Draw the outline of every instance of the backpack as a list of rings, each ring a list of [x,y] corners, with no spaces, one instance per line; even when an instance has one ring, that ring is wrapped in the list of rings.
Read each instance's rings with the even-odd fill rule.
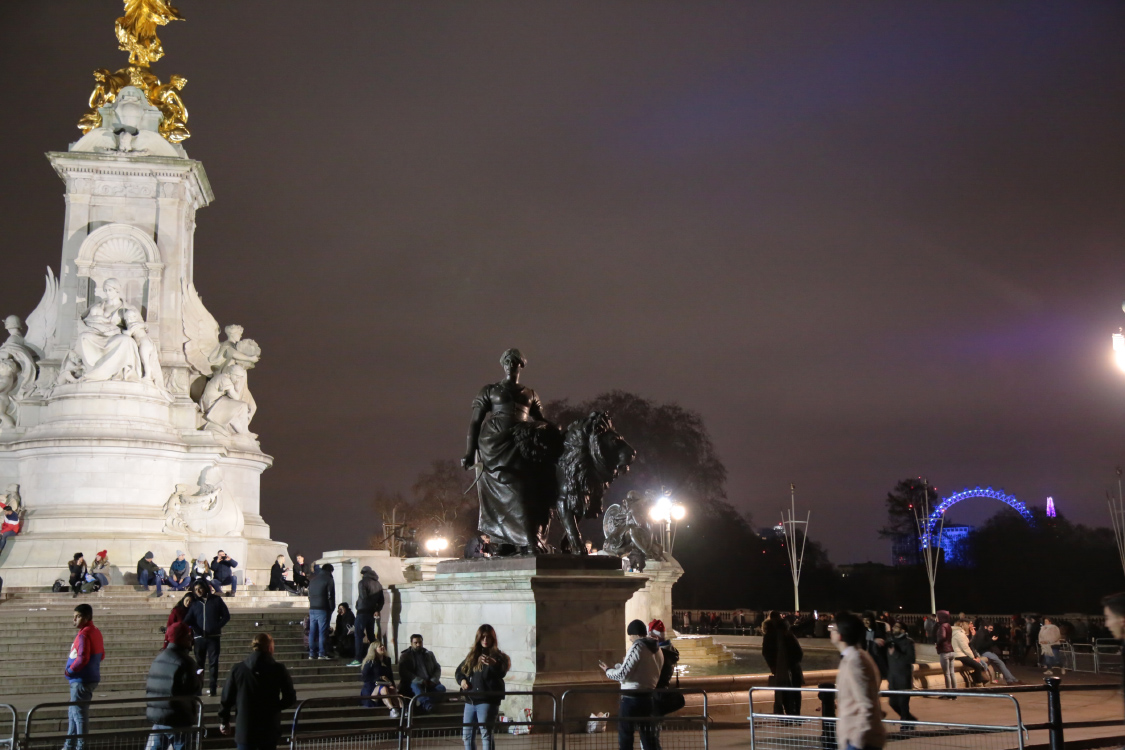
[[[52,592],[56,593],[60,593],[68,589],[68,585],[65,581],[61,579],[57,579],[52,586]]]
[[[100,588],[100,583],[96,581],[89,581],[82,583],[80,589],[81,593],[87,594],[97,592]]]

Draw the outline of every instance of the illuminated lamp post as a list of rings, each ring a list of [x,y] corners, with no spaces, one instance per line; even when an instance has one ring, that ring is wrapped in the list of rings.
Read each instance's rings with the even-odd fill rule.
[[[425,543],[425,549],[433,556],[437,556],[447,548],[449,544],[448,540],[441,536],[428,539]]]
[[[931,613],[936,615],[936,602],[935,589],[937,569],[940,560],[941,538],[944,527],[944,509],[938,521],[934,522],[937,527],[936,539],[931,526],[930,516],[931,514],[928,496],[928,481],[923,478],[924,496],[923,505],[921,509],[911,506],[914,513],[923,560],[925,565],[930,589]]]
[[[675,531],[678,526],[678,522],[686,516],[686,509],[682,504],[673,501],[668,493],[664,491],[654,503],[649,512],[650,519],[657,522],[663,523],[663,530],[662,547],[670,556],[674,543]]]
[[[808,523],[811,518],[811,511],[807,512],[806,521],[798,521],[795,517],[795,487],[792,482],[790,486],[791,496],[791,507],[788,512],[788,521],[786,519],[784,510],[782,514],[782,526],[786,543],[794,589],[794,611],[799,613],[799,583],[807,538]],[[801,544],[799,554],[797,549],[798,525],[804,526],[801,536]]]

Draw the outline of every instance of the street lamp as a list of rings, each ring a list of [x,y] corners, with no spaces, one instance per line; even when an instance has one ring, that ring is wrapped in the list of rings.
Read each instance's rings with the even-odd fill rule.
[[[1120,369],[1125,370],[1125,332],[1120,328],[1117,333],[1112,334],[1112,347],[1114,359]]]
[[[667,554],[671,554],[674,541],[674,526],[678,526],[678,522],[686,516],[686,509],[682,504],[673,501],[668,493],[664,492],[654,502],[649,512],[650,520],[664,523],[662,545]]]
[[[425,541],[425,548],[432,556],[436,556],[447,548],[449,544],[448,540],[442,537],[435,537]]]

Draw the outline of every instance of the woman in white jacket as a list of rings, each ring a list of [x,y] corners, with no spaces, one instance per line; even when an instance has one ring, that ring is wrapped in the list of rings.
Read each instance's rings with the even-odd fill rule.
[[[969,668],[972,673],[972,681],[974,685],[985,684],[984,670],[974,654],[970,645],[968,629],[970,624],[966,621],[960,620],[954,626],[952,630],[952,641],[953,652],[958,661]]]

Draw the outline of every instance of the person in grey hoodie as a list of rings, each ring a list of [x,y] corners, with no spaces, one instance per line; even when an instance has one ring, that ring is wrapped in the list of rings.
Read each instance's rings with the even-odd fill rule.
[[[656,730],[654,715],[653,692],[660,677],[663,665],[663,657],[657,640],[646,637],[649,630],[642,620],[632,620],[627,627],[627,634],[632,644],[623,662],[611,668],[599,660],[599,666],[609,678],[620,682],[623,693],[620,702],[618,725],[619,750],[634,750],[634,726],[639,731],[643,750],[660,750],[659,735]],[[629,719],[643,719],[638,723]]]

